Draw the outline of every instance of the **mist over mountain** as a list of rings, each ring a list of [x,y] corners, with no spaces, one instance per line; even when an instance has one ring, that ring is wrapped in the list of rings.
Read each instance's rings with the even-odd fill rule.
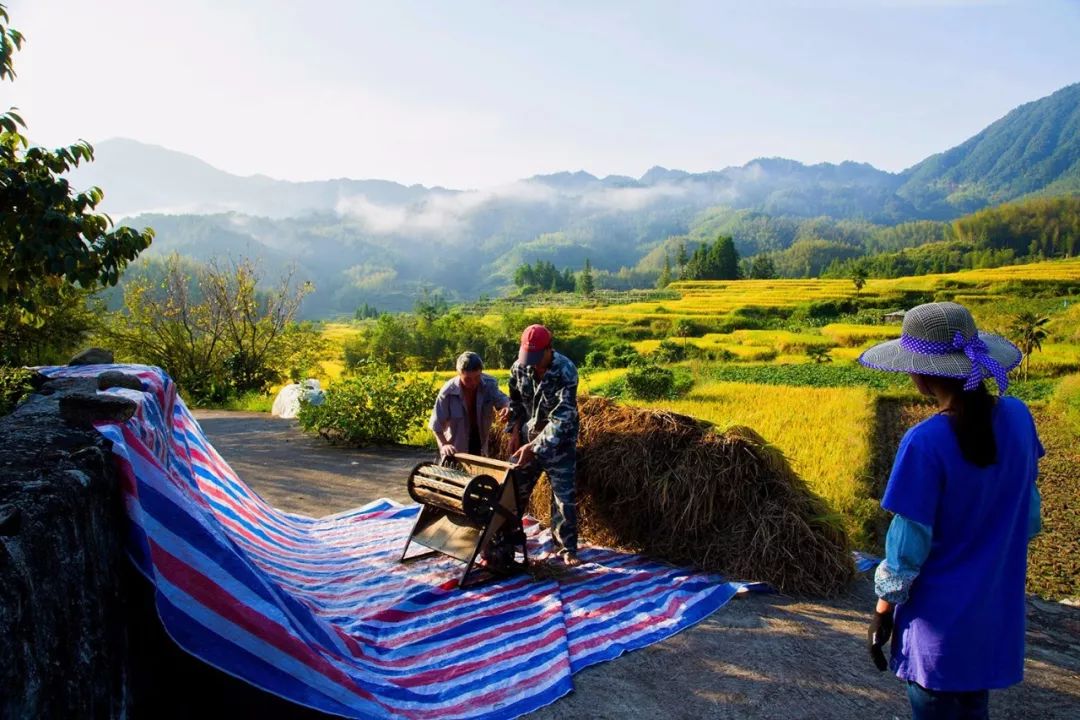
[[[1080,87],[1079,83],[1018,108],[957,147],[931,157],[901,173],[889,173],[858,162],[807,164],[780,158],[761,158],[740,166],[697,174],[656,166],[636,178],[625,176],[598,177],[582,170],[535,176],[497,187],[467,190],[401,184],[379,179],[292,182],[260,176],[242,177],[223,172],[195,157],[127,139],[107,140],[96,145],[95,162],[70,175],[77,188],[96,184],[105,190],[103,209],[131,226],[154,226],[158,236],[146,257],[178,252],[202,259],[224,255],[258,257],[268,275],[295,263],[298,277],[312,280],[317,288],[304,307],[308,317],[350,312],[364,302],[387,308],[405,308],[421,287],[441,289],[454,298],[472,297],[504,288],[516,264],[541,260],[578,268],[588,257],[596,269],[655,268],[674,237],[704,239],[717,232],[731,232],[741,255],[782,250],[800,239],[820,238],[859,245],[857,228],[929,219],[942,221],[993,204],[1032,194],[1080,191]]]

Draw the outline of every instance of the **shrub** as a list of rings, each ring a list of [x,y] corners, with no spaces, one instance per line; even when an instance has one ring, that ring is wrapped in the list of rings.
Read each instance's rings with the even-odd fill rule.
[[[32,389],[30,382],[32,372],[26,368],[0,366],[0,417],[9,414],[15,407]]]
[[[577,365],[587,362],[588,355],[596,346],[595,339],[588,335],[575,335],[568,334],[561,336],[556,336],[554,341],[556,350],[568,358]],[[518,345],[517,338],[515,338],[513,354],[516,359]]]
[[[618,342],[604,349],[596,349],[589,352],[584,359],[584,367],[595,369],[608,368],[616,369],[625,368],[640,362],[641,356],[633,346],[624,342]]]
[[[699,337],[707,332],[709,328],[705,328],[702,324],[693,320],[686,318],[680,318],[673,324],[673,334],[680,337]]]
[[[628,367],[636,363],[640,360],[641,356],[629,343],[617,343],[610,348],[607,353],[608,359],[608,363],[607,367],[614,368],[623,368]]]
[[[719,362],[731,362],[737,359],[736,354],[727,348],[715,348],[708,351],[708,359],[709,359]]]
[[[669,364],[683,361],[688,358],[687,345],[668,340],[662,340],[658,348],[649,355],[649,359],[658,364]]]
[[[675,388],[675,375],[672,370],[654,365],[649,365],[631,369],[626,376],[626,389],[631,398],[642,400],[654,400],[671,397]]]
[[[338,381],[325,392],[325,402],[319,405],[302,404],[298,418],[304,430],[316,432],[332,444],[346,444],[358,446],[402,442],[412,430],[421,428],[435,399],[435,390],[431,381],[418,376],[393,373],[385,366],[367,365],[361,367],[356,376]]]
[[[818,300],[801,304],[797,306],[790,316],[795,320],[818,319],[834,319],[846,314],[851,314],[858,311],[858,307],[852,300]]]
[[[649,326],[654,335],[658,337],[664,337],[670,335],[672,331],[672,324],[670,320],[665,318],[655,319],[651,321]]]
[[[636,341],[652,339],[652,332],[650,328],[640,328],[627,326],[623,326],[614,331],[614,335],[620,339],[627,341]]]
[[[608,354],[603,350],[593,350],[586,355],[584,366],[587,368],[604,368],[608,367]]]

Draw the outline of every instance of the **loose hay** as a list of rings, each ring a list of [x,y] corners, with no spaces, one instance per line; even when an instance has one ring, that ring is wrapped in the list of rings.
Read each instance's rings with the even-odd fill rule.
[[[604,546],[621,548],[719,573],[732,578],[765,581],[784,593],[834,595],[853,577],[854,569],[847,537],[820,498],[813,494],[780,452],[748,427],[733,427],[720,434],[694,418],[674,413],[623,406],[600,397],[584,396],[578,400],[581,419],[576,480],[580,535],[587,541]],[[535,488],[529,511],[546,524],[550,518],[550,487],[544,478]],[[502,456],[506,457],[505,434],[497,434]]]

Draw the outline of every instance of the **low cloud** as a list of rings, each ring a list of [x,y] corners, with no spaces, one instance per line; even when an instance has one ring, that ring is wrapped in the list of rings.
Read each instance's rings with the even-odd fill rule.
[[[585,206],[617,211],[637,211],[662,200],[684,197],[688,194],[687,188],[671,185],[658,185],[647,187],[606,188],[589,192],[582,197],[581,202]]]
[[[482,190],[431,194],[422,201],[408,205],[390,205],[374,203],[363,195],[349,196],[338,201],[336,209],[339,214],[360,220],[371,230],[376,233],[454,231],[460,229],[472,214],[492,202],[506,201],[530,204],[553,203],[559,198],[556,191],[541,184],[525,182],[517,182]]]

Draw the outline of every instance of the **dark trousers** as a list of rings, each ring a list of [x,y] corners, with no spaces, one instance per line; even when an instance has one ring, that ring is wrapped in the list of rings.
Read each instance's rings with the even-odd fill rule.
[[[908,681],[907,693],[912,707],[913,720],[988,720],[988,690],[961,692],[938,691],[926,689],[914,682]]]
[[[577,537],[577,522],[575,488],[576,448],[572,445],[560,450],[551,461],[542,463],[538,458],[517,472],[515,488],[520,508],[524,509],[541,472],[546,472],[552,489],[551,522],[552,535],[556,549],[564,549],[576,553],[578,548]]]

